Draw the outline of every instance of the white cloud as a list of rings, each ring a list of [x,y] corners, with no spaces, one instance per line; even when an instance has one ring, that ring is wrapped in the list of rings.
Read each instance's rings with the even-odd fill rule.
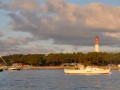
[[[85,14],[86,13],[85,17],[86,15],[86,23],[88,26],[98,29],[96,28],[103,29],[114,30],[118,30],[120,28],[119,24],[120,26],[120,19],[119,17],[120,13],[119,9],[120,11],[120,7],[117,7],[109,6],[102,4],[98,3],[94,3],[89,5],[88,5],[84,7],[85,12],[84,10]]]
[[[4,36],[3,35],[2,31],[1,33],[0,31],[0,37]]]
[[[107,32],[103,34],[106,36],[115,38],[120,39],[120,33],[113,33]]]
[[[0,51],[1,55],[8,54],[12,53],[11,54],[15,53],[19,53],[19,50],[17,49],[20,49],[20,46],[23,45],[28,44],[28,42],[32,40],[31,38],[27,37],[16,37],[18,38],[14,37],[9,37],[6,39],[0,40]],[[21,49],[22,49],[23,48],[21,48]]]
[[[13,30],[16,31],[20,31],[32,33],[34,40],[44,40],[53,39],[54,43],[57,44],[73,45],[80,46],[93,46],[94,42],[94,38],[97,34],[100,37],[101,41],[101,45],[116,45],[120,44],[120,34],[119,36],[120,30],[120,7],[113,6],[109,6],[101,3],[95,3],[89,4],[85,6],[79,6],[75,4],[70,3],[64,0],[45,0],[45,5],[42,5],[35,0],[12,0],[11,2],[7,3],[0,3],[1,10],[2,9],[4,9],[9,11],[8,15],[11,19],[10,24]],[[17,39],[18,41],[18,37],[15,41],[13,39],[8,41],[12,44],[14,44]]]

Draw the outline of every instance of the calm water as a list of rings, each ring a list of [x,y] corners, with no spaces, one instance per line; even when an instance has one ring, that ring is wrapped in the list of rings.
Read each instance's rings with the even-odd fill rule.
[[[116,70],[112,71],[112,74],[108,75],[75,75],[70,75],[64,74],[63,70],[26,70],[22,70],[20,71],[8,71],[0,72],[0,90],[120,90],[120,72]]]

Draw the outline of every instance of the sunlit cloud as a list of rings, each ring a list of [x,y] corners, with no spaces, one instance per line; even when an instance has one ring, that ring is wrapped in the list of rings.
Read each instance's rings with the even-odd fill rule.
[[[120,33],[113,33],[107,32],[103,34],[106,36],[115,38],[120,39]]]
[[[120,7],[115,6],[111,6],[100,3],[92,3],[87,5],[81,6],[71,3],[70,3],[65,0],[45,0],[45,1],[44,5],[40,4],[37,0],[12,0],[8,3],[5,3],[1,2],[0,5],[0,9],[4,10],[9,11],[7,15],[5,15],[11,18],[11,20],[9,23],[11,27],[11,29],[15,32],[19,31],[26,32],[30,33],[32,35],[32,39],[35,40],[47,40],[52,39],[54,44],[59,45],[73,45],[75,50],[77,46],[93,46],[94,42],[94,38],[96,35],[100,37],[101,42],[100,40],[101,46],[113,45],[112,46],[120,44]],[[22,44],[26,44],[32,41],[33,40],[26,40],[26,38],[21,38],[22,40],[19,38],[13,39],[12,37],[8,39],[9,44],[12,45],[19,44],[20,46],[22,41]],[[64,48],[59,48],[58,50],[64,51]]]

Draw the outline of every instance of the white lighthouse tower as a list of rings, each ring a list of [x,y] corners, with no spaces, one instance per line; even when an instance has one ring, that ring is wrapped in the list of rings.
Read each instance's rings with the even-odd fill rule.
[[[99,52],[99,39],[97,35],[95,38],[95,52]]]

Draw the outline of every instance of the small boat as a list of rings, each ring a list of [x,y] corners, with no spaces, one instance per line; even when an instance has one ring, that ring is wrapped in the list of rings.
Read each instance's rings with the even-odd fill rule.
[[[2,72],[4,70],[4,66],[0,66],[0,72]]]
[[[0,72],[4,71],[2,70],[4,69],[0,69]]]
[[[21,70],[21,68],[17,67],[8,67],[7,70]]]
[[[106,69],[96,67],[88,66],[84,69],[64,69],[64,72],[67,74],[110,74],[111,72],[110,73],[110,68]]]

